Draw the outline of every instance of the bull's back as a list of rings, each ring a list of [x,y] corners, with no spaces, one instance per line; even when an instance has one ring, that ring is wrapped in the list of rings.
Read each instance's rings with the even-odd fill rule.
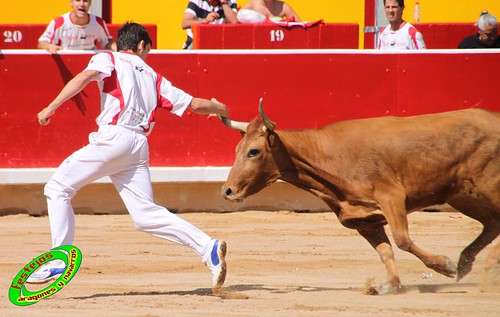
[[[492,143],[500,143],[500,113],[492,112],[480,109],[468,109],[448,112],[410,117],[384,117],[346,121],[332,124],[316,131],[318,140],[332,140],[319,146],[324,146],[325,151],[330,151],[332,145],[339,150],[353,149],[359,153],[384,150],[388,151],[387,156],[394,154],[414,154],[436,150],[457,152],[461,149],[472,148],[479,142],[486,140]]]
[[[469,178],[488,165],[500,170],[500,114],[479,109],[468,109],[442,113],[410,117],[385,117],[346,121],[332,124],[319,129],[294,132],[288,138],[290,146],[298,151],[297,155],[306,156],[306,159],[317,164],[317,168],[344,179],[358,189],[365,189],[369,191],[373,184],[379,182],[393,183],[399,181],[412,194],[425,196],[429,193],[448,190],[449,184]]]

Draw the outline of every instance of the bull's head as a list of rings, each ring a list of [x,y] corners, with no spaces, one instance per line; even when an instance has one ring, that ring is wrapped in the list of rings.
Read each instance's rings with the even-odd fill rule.
[[[242,134],[243,138],[236,147],[236,157],[226,182],[222,188],[222,194],[224,198],[235,202],[240,201],[246,197],[256,193],[265,187],[270,185],[280,178],[280,174],[279,169],[276,163],[274,155],[279,142],[279,137],[274,131],[276,124],[269,119],[264,112],[261,99],[259,105],[259,111],[260,117],[248,123],[234,121],[227,118],[221,118],[222,122],[229,127],[238,131]]]

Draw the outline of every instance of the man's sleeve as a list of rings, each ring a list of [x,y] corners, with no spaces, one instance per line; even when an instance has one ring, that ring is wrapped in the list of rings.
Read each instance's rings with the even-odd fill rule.
[[[173,86],[167,79],[163,77],[159,74],[157,74],[159,82],[158,92],[159,94],[158,107],[163,108],[178,116],[182,116],[185,111],[188,107],[192,101],[193,97],[189,94],[180,89]]]
[[[100,72],[102,74],[95,80],[102,80],[107,77],[111,76],[114,69],[114,64],[113,60],[114,58],[111,52],[105,52],[94,55],[90,60],[88,65],[85,70],[95,70]]]

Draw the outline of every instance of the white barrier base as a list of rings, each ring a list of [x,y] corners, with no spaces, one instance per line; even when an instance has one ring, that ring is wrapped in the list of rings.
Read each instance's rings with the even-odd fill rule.
[[[229,173],[230,167],[150,167],[151,178],[153,183],[158,182],[225,182]],[[56,168],[0,168],[0,185],[5,184],[45,184],[55,172]],[[98,180],[94,183],[111,183],[110,179],[106,177]]]
[[[192,167],[180,168],[162,167],[158,168],[152,167],[151,172],[155,202],[172,211],[185,212],[228,212],[250,210],[285,210],[321,212],[330,210],[325,203],[315,196],[284,182],[278,182],[241,202],[236,204],[222,199],[221,188],[229,172],[230,167]],[[43,193],[43,187],[54,172],[55,168],[42,168],[40,169],[0,169],[0,215],[23,213],[38,215],[46,214],[46,199]],[[85,214],[111,214],[127,212],[124,205],[110,180],[106,177],[82,188],[72,200],[72,204],[76,213]]]

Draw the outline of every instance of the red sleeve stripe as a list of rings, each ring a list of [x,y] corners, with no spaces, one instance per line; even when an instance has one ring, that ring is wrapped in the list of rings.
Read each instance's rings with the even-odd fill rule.
[[[54,41],[55,35],[58,29],[63,26],[64,22],[64,18],[63,16],[59,16],[53,21],[55,22],[54,31],[50,40],[51,43],[58,45],[60,45],[60,39],[58,43],[54,43]]]
[[[112,125],[116,125],[118,121],[119,117],[125,106],[124,98],[120,84],[118,80],[116,70],[113,70],[111,76],[104,79],[103,82],[103,92],[109,94],[119,100],[120,106],[120,111],[114,116],[112,120],[109,124]],[[109,54],[113,64],[115,64],[114,56],[110,51],[105,53]]]

